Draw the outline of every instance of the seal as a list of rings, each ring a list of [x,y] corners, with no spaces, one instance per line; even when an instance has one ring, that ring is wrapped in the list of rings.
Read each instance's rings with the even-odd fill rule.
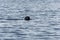
[[[31,20],[29,16],[27,16],[23,19],[27,21]]]

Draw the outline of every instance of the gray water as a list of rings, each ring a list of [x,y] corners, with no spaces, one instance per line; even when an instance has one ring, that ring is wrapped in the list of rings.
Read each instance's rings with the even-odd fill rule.
[[[0,0],[0,40],[60,40],[60,0]],[[31,16],[29,17],[33,20],[28,21],[24,20],[25,15],[26,16]],[[11,20],[6,20],[8,19],[13,19]]]

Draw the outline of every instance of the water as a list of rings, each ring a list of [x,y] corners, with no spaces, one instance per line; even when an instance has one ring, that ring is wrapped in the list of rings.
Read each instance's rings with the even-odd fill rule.
[[[0,40],[60,40],[60,0],[0,0]],[[23,19],[27,16],[31,16],[29,17],[33,20],[27,21]]]

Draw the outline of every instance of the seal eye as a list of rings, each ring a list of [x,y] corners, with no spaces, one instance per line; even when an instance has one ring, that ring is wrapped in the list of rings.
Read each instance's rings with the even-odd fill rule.
[[[29,21],[31,19],[29,18],[31,17],[27,16],[23,19]]]

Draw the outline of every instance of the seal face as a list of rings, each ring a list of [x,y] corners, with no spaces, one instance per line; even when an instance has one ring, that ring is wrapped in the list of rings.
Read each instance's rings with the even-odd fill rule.
[[[29,21],[31,19],[29,18],[31,17],[27,16],[23,19]]]

